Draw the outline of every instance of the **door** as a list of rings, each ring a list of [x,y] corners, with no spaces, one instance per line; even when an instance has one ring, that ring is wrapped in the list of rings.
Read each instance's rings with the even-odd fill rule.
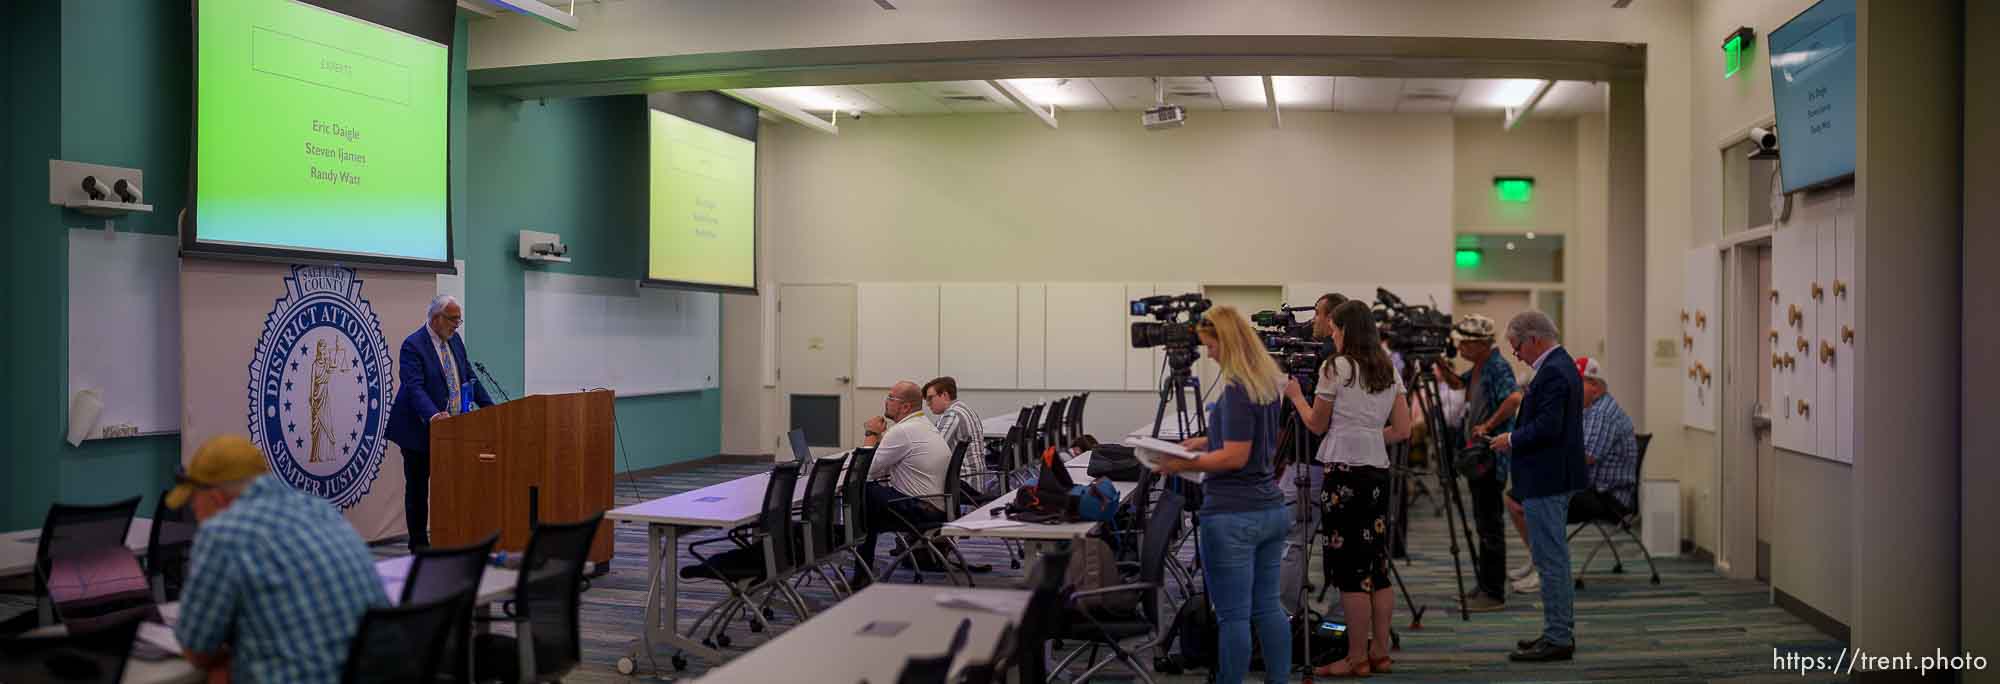
[[[1756,580],[1768,583],[1770,576],[1771,531],[1774,525],[1776,476],[1775,471],[1775,449],[1772,439],[1771,419],[1773,402],[1772,373],[1763,355],[1770,346],[1766,340],[1759,340],[1756,344],[1758,355],[1756,415],[1761,417],[1754,432],[1757,467],[1756,509]],[[1772,254],[1770,245],[1764,244],[1751,248],[1757,271],[1758,314],[1755,320],[1761,322],[1772,321],[1772,299],[1767,295],[1773,288]],[[1760,335],[1767,336],[1771,328],[1759,327],[1755,331]]]
[[[779,344],[778,373],[780,430],[769,437],[779,458],[787,458],[791,452],[783,437],[793,428],[803,429],[814,456],[825,455],[853,442],[854,413],[849,401],[854,361],[855,318],[855,293],[852,285],[781,285],[779,303]]]

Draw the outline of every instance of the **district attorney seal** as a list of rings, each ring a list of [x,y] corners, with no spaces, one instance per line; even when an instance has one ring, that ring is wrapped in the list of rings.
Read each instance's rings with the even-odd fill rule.
[[[350,268],[324,266],[293,266],[284,281],[284,296],[276,299],[248,368],[248,430],[269,461],[272,473],[295,489],[324,498],[343,511],[351,507],[369,492],[384,455],[388,397],[394,396],[392,360],[377,317],[362,293],[363,283]]]

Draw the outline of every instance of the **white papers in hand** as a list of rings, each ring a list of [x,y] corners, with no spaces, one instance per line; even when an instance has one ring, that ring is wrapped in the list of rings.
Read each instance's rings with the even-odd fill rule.
[[[172,628],[157,623],[147,622],[140,622],[137,637],[139,641],[146,645],[157,649],[171,656],[179,656],[182,652],[182,648],[178,641]]]
[[[1122,444],[1135,448],[1135,457],[1151,469],[1158,470],[1158,460],[1164,457],[1172,457],[1192,460],[1198,456],[1176,443],[1147,437],[1128,437]]]

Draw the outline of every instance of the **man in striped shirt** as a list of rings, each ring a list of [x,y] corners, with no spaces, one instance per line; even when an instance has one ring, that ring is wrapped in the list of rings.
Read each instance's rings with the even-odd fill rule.
[[[954,377],[944,376],[930,380],[922,389],[927,406],[936,415],[935,424],[937,431],[944,439],[947,446],[955,449],[959,444],[967,444],[967,449],[962,472],[968,474],[987,472],[985,457],[985,442],[981,418],[968,406],[958,400],[958,389]],[[974,487],[970,491],[984,492],[986,490]]]
[[[175,632],[190,661],[207,670],[228,669],[234,681],[332,684],[340,680],[349,645],[367,608],[389,603],[369,550],[350,524],[326,501],[293,489],[266,473],[265,457],[249,439],[229,434],[205,442],[191,461],[182,482],[167,496],[168,505],[178,507],[192,498],[199,523]]]

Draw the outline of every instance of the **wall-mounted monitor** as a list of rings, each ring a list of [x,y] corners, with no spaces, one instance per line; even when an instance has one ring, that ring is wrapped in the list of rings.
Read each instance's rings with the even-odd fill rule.
[[[646,284],[735,293],[756,293],[757,222],[756,109],[713,92],[652,94],[648,98],[648,122],[650,147]]]
[[[1857,36],[1855,0],[1822,0],[1771,33],[1768,40],[1774,104],[1779,133],[1780,165],[1785,193],[1826,185],[1850,178],[1855,173],[1857,136],[1855,125]]]
[[[192,208],[182,232],[182,249],[187,254],[449,270],[452,262],[448,178],[450,52],[455,26],[455,5],[442,1],[368,0],[197,0],[195,22],[195,160]]]

